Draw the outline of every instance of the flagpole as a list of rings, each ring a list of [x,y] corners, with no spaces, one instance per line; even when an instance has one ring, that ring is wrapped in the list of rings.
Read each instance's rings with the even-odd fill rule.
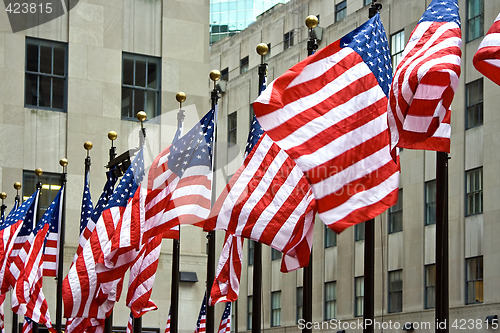
[[[139,121],[141,126],[139,133],[139,146],[142,147],[145,143],[146,134],[146,130],[143,125],[144,122],[147,118],[147,114],[143,111],[139,111],[136,116],[136,117]],[[133,332],[136,333],[141,333],[142,331],[142,316],[135,318],[134,316],[133,321]]]
[[[116,147],[114,146],[114,142],[117,138],[117,132],[113,131],[109,131],[111,132],[108,132],[108,138],[111,142],[111,146],[109,150],[109,161],[108,165],[111,169],[111,161],[116,158]],[[111,310],[109,315],[110,316],[106,317],[105,322],[104,333],[112,333],[113,327],[113,310]]]
[[[170,333],[178,333],[178,312],[179,296],[180,254],[180,224],[179,226],[179,239],[173,239],[172,266],[171,296],[170,315]],[[186,94],[182,92],[176,93],[176,99],[179,104],[179,109],[177,115],[177,130],[179,130],[185,117],[185,113],[182,109],[182,104],[186,99]]]
[[[253,279],[252,312],[252,333],[260,333],[262,324],[262,243],[255,241],[254,241]],[[261,56],[261,63],[258,67],[258,95],[261,95],[261,88],[265,81],[267,73],[267,65],[264,61],[264,57],[269,51],[268,45],[264,43],[257,44],[256,52]]]
[[[21,183],[19,182],[15,182],[13,186],[16,190],[15,203],[17,202],[17,206],[19,207],[21,199],[20,198],[19,191],[22,187]],[[18,333],[18,315],[13,310],[12,315],[13,313],[12,322],[12,333]]]
[[[446,333],[449,332],[449,287],[448,283],[449,279],[448,255],[448,154],[444,152],[437,152],[436,155],[436,243],[436,302],[435,310],[436,332]]]
[[[65,221],[66,199],[67,167],[68,161],[65,157],[59,161],[59,162],[63,169],[62,175],[62,185],[64,188],[62,206],[59,229],[59,241],[58,264],[56,292],[56,332],[61,333],[62,331],[62,310],[63,306],[62,295],[63,270],[64,256],[65,232]]]
[[[212,285],[215,278],[215,231],[210,231],[207,235],[207,292],[206,327],[206,333],[214,333],[215,316],[214,307],[210,305],[209,298]],[[215,168],[216,164],[215,162],[216,154],[216,140],[217,134],[216,130],[217,114],[214,123],[214,138],[212,146],[212,190],[211,205],[213,205],[216,199],[216,193],[215,189],[216,183],[216,172]],[[220,78],[221,74],[218,70],[212,70],[209,75],[214,84],[214,88],[211,92],[211,105],[212,109],[215,109],[219,98],[216,83]]]
[[[35,168],[35,175],[37,176],[37,180],[36,187],[38,191],[40,191],[38,195],[38,198],[34,214],[33,225],[33,230],[34,230],[37,223],[39,207],[40,207],[40,201],[39,199],[41,194],[42,184],[40,180],[40,176],[43,174],[43,170],[41,168],[37,168],[36,170]],[[32,333],[38,333],[39,331],[38,323],[34,321],[33,322],[33,326]]]
[[[312,323],[312,306],[313,268],[313,258],[312,245],[310,255],[309,262],[308,266],[303,268],[303,318],[306,323]],[[317,17],[313,15],[309,15],[304,22],[309,30],[309,38],[307,44],[307,51],[309,57],[318,49],[318,44],[316,39],[313,34],[313,29],[318,26],[319,21]],[[307,333],[312,333],[312,326],[308,325],[304,325],[302,332]]]

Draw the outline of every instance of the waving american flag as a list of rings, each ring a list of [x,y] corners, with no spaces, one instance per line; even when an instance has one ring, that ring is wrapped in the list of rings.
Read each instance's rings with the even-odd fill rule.
[[[497,84],[500,85],[500,13],[496,18],[493,24],[488,31],[488,32],[481,43],[473,59],[473,63],[477,70]]]

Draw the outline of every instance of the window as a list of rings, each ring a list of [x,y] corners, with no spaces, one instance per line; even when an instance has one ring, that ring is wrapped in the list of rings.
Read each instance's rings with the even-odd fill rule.
[[[436,180],[432,180],[425,183],[425,225],[431,225],[436,224]]]
[[[253,315],[252,317],[253,305],[253,300],[252,296],[247,296],[247,330],[251,330],[252,328],[252,323]]]
[[[281,291],[276,291],[271,293],[271,327],[273,327],[280,326],[281,306]]]
[[[25,76],[25,106],[49,110],[66,111],[67,79],[67,44],[58,42],[31,38],[26,38],[26,53]]]
[[[346,10],[347,2],[346,0],[343,1],[335,5],[335,22],[337,22],[345,18],[347,13],[347,8]]]
[[[333,247],[337,245],[337,234],[327,226],[325,224],[325,228],[324,247],[326,248]]]
[[[249,69],[249,56],[246,56],[240,60],[240,74],[246,73]]]
[[[249,240],[248,245],[248,265],[251,266],[253,265],[254,261],[254,249],[255,243],[253,240]]]
[[[228,146],[231,146],[236,144],[237,138],[237,112],[232,112],[234,113],[229,114],[227,119],[228,123],[228,132],[227,136]]]
[[[297,287],[296,290],[296,322],[298,323],[300,319],[303,319],[303,287]]]
[[[56,196],[62,185],[62,178],[61,174],[44,172],[40,177],[37,177],[33,171],[29,171],[23,170],[23,201],[33,194],[36,190],[36,184],[38,180],[41,182],[42,186],[39,199],[39,208],[37,214],[37,219],[38,221],[48,208]]]
[[[365,6],[372,4],[372,0],[363,0],[364,7]]]
[[[434,264],[430,264],[425,266],[425,307],[426,309],[435,308],[435,296],[436,290],[435,292],[436,284],[436,265]]]
[[[483,0],[467,0],[467,42],[471,41],[480,37],[483,36],[484,30],[483,32],[484,22],[484,5]]]
[[[293,46],[294,42],[294,31],[292,30],[284,34],[283,40],[284,50],[288,49],[289,47]]]
[[[482,168],[478,168],[472,170],[466,171],[466,216],[481,214],[483,210],[482,203]]]
[[[326,282],[325,284],[324,297],[324,320],[329,320],[335,318],[336,314],[336,281],[331,281],[333,282]]]
[[[222,70],[221,71],[221,75],[220,80],[228,81],[229,76],[229,72],[228,67],[227,67]]]
[[[267,44],[268,48],[268,52],[263,56],[263,61],[266,62],[271,58],[271,43],[269,43]]]
[[[360,241],[365,239],[365,226],[363,221],[362,223],[355,224],[354,234],[355,232],[355,241]]]
[[[124,52],[122,62],[122,118],[131,120],[136,119],[136,115],[138,111],[145,111],[147,115],[147,119],[152,119],[160,114],[160,58],[128,53]]]
[[[403,190],[399,188],[398,198],[397,203],[393,206],[389,208],[389,221],[388,232],[391,233],[399,232],[403,230]]]
[[[281,259],[282,255],[282,251],[281,253],[280,251],[273,248],[271,248],[271,260],[276,260]]]
[[[392,35],[391,36],[391,55],[393,72],[395,72],[397,66],[403,57],[402,56],[405,46],[405,37],[404,30],[402,30]]]
[[[403,291],[402,270],[397,270],[393,271],[390,271],[389,274],[388,306],[388,312],[391,313],[398,312],[402,312],[402,295]]]
[[[480,79],[467,84],[466,85],[466,129],[472,128],[483,124],[483,81],[484,80]]]
[[[483,303],[483,256],[471,258],[466,259],[466,304]]]
[[[364,276],[359,276],[361,277],[355,277],[355,296],[354,313],[355,317],[359,317],[363,316],[364,296]]]

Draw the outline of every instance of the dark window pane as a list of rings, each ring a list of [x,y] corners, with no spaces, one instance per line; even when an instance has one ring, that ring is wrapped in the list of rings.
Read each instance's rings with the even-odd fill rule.
[[[135,86],[146,87],[146,62],[142,60],[136,60],[135,65]]]
[[[147,98],[146,105],[144,110],[147,114],[147,119],[149,120],[155,117],[155,111],[157,108],[157,93],[153,91],[148,91],[147,94]]]
[[[38,72],[38,45],[28,44],[27,47],[27,62],[26,67],[27,71],[28,71]]]
[[[129,85],[133,85],[133,60],[123,58],[123,84]]]
[[[53,88],[52,107],[54,108],[58,108],[62,109],[64,106],[64,84],[65,80],[61,78],[61,79],[57,78],[53,78]]]
[[[53,72],[55,75],[59,75],[63,76],[65,73],[65,49],[63,48],[54,48],[54,61]]]
[[[133,99],[133,90],[129,88],[122,88],[122,104],[121,102],[122,108],[122,116],[127,117],[133,117],[132,107]]]
[[[38,104],[37,80],[38,76],[36,75],[31,75],[27,74],[25,78],[26,82],[25,83],[25,103],[28,105],[37,106]]]
[[[40,72],[43,73],[51,74],[52,72],[52,48],[47,46],[41,46],[40,53]]]
[[[39,79],[40,79],[39,94],[39,106],[50,107],[51,107],[51,79],[50,77],[40,76]]]
[[[145,104],[145,99],[146,91],[140,90],[135,90],[134,93],[134,107],[133,112],[134,110],[132,117],[135,117],[135,114],[140,111],[144,110]]]
[[[148,65],[148,88],[155,89],[157,89],[158,82],[157,77],[157,66],[155,63],[149,62]]]

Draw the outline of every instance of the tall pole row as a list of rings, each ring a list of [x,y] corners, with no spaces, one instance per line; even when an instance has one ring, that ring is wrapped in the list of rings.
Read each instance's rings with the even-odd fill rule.
[[[40,176],[43,174],[43,170],[41,168],[37,168],[36,170],[35,168],[35,174],[37,177],[36,189],[39,191],[35,209],[33,223],[32,230],[34,230],[36,226],[40,204],[40,198],[42,186],[42,184],[40,180]],[[33,325],[32,333],[38,333],[39,331],[38,323],[34,322],[33,323],[32,327]]]
[[[64,255],[65,233],[65,222],[66,200],[67,166],[68,162],[67,158],[62,158],[59,162],[63,169],[63,171],[61,175],[62,179],[62,185],[64,189],[63,195],[63,199],[61,212],[59,230],[59,245],[57,273],[56,296],[56,332],[61,333],[62,331],[62,318],[63,306],[62,293],[63,273]]]
[[[12,313],[12,333],[18,333],[19,329],[18,328],[18,321],[19,321],[17,313],[13,312]],[[18,208],[21,203],[21,198],[20,200],[19,190],[20,190],[22,186],[20,182],[15,182],[13,186],[16,190],[15,205],[17,202],[17,206]]]

